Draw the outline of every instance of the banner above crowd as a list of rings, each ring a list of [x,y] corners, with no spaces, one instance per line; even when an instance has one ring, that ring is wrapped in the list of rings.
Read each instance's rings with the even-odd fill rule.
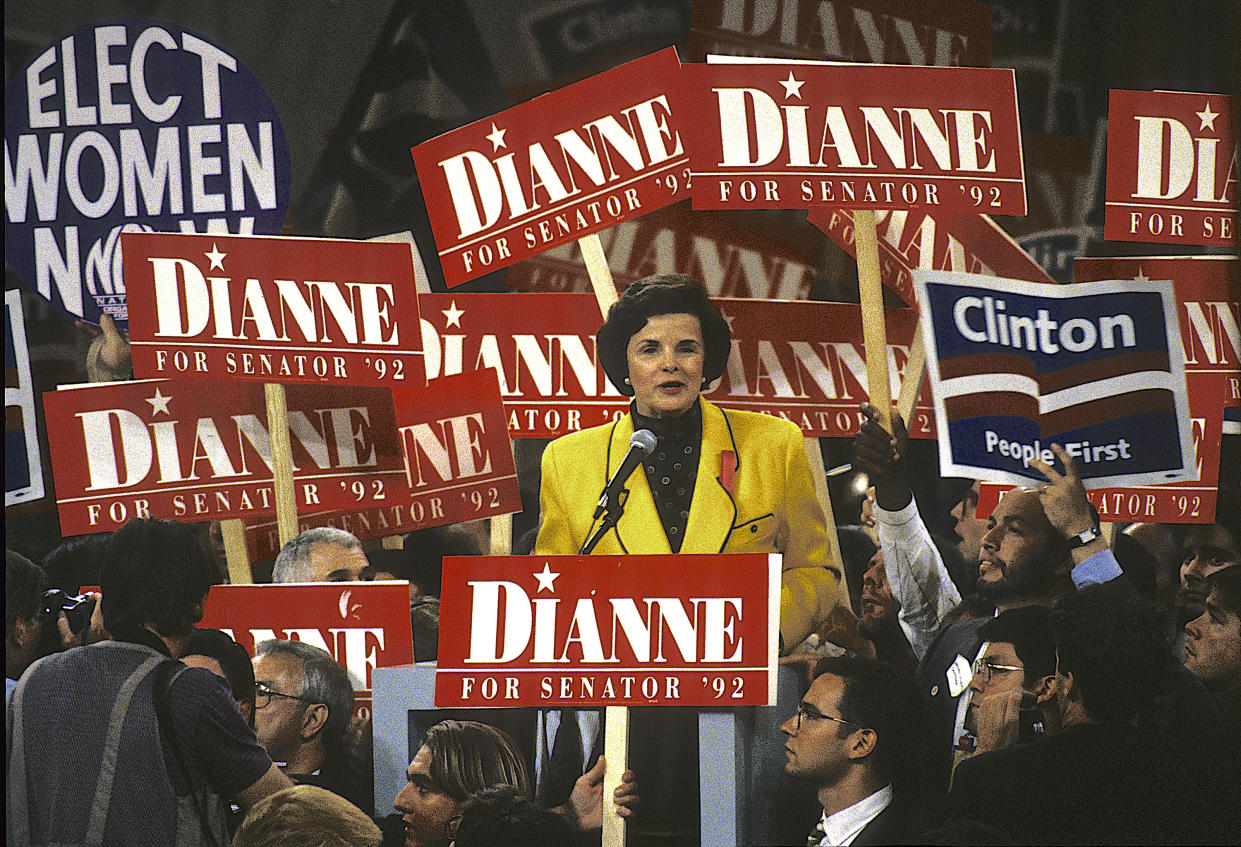
[[[1238,284],[1241,280],[1241,264],[1235,257],[1204,256],[1196,257],[1079,258],[1074,261],[1075,278],[1083,282],[1108,279],[1132,280],[1136,285],[1149,279],[1170,280],[1175,291],[1189,404],[1189,416],[1196,453],[1197,480],[1163,485],[1097,489],[1088,493],[1104,520],[1173,523],[1208,523],[1214,520],[1220,475],[1220,462],[1225,420],[1241,406],[1241,306],[1238,302]]]
[[[420,519],[413,529],[462,522],[522,511],[521,497],[499,389],[497,370],[485,369],[433,379],[423,388],[404,388],[393,392],[398,427],[405,454],[412,501],[409,514]]]
[[[718,706],[766,705],[775,703],[775,665],[778,646],[780,555],[732,554],[705,556],[550,556],[445,558],[435,702],[438,707],[594,706],[645,705]]]
[[[849,209],[898,209],[933,208],[939,211],[1023,215],[1026,206],[1014,73],[1006,69],[913,67],[894,65],[742,62],[683,66],[684,94],[689,101],[701,105],[704,115],[687,127],[694,208],[797,208],[828,206]]]
[[[1046,479],[1030,462],[1035,458],[1054,465],[1053,442],[1062,445],[1074,458],[1085,487],[1173,482],[1196,478],[1175,297],[1170,282],[1100,282],[1032,288],[1027,282],[977,275],[919,271],[913,275],[920,304],[936,418],[941,437],[940,474],[1025,484]]]
[[[216,383],[207,391],[201,382],[184,380],[148,380],[72,386],[44,394],[44,406],[62,535],[112,531],[134,517],[172,518],[187,523],[275,513],[271,431],[255,411],[265,408],[264,388],[255,382]],[[390,391],[376,388],[291,385],[287,391],[295,495],[300,512],[409,502],[409,490]]]
[[[689,158],[681,135],[689,120],[680,96],[678,59],[674,48],[667,48],[470,124],[411,148],[447,283],[450,287],[689,196]]]
[[[600,232],[599,237],[614,283],[619,291],[646,275],[681,273],[697,278],[712,297],[800,300],[813,299],[815,282],[823,272],[824,246],[818,233],[793,212],[749,213],[730,211],[692,211],[688,199]],[[585,261],[578,244],[567,244],[536,255],[509,268],[504,279],[506,287],[525,292],[592,292],[592,285]]]
[[[763,0],[694,0],[692,10],[688,60],[701,63],[710,54],[718,54],[893,64],[989,67],[992,9],[972,0],[924,0],[916,5],[886,0],[784,0],[774,3]]]
[[[141,377],[189,376],[205,379],[237,379],[273,383],[325,383],[390,386],[424,383],[417,350],[420,326],[411,247],[408,243],[273,237],[127,233],[121,236],[132,304],[131,340],[135,374]]]
[[[118,238],[123,231],[274,233],[282,230],[290,198],[291,170],[286,141],[276,109],[257,79],[230,52],[175,24],[143,20],[126,20],[76,28],[11,77],[5,97],[5,257],[28,287],[68,314],[96,325],[106,312],[124,329],[127,318],[126,290]]]
[[[1224,95],[1181,92],[1111,90],[1108,114],[1105,237],[1110,240],[1202,245],[1237,246],[1238,154],[1232,98]]]

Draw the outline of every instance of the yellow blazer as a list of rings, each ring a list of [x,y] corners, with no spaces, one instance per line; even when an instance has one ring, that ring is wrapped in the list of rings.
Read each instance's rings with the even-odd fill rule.
[[[840,579],[839,567],[829,561],[824,515],[815,492],[801,432],[795,424],[770,415],[721,409],[702,399],[702,446],[694,492],[681,552],[693,554],[783,552],[781,632],[786,648],[796,646],[818,627],[836,603]],[[602,490],[627,453],[634,420],[628,414],[618,421],[564,436],[548,445],[542,457],[541,516],[535,552],[542,555],[576,554],[593,529],[592,516]],[[644,473],[639,468],[628,480],[629,495],[622,518],[600,541],[593,552],[600,555],[672,553]],[[731,493],[720,473],[724,451],[732,451],[737,461]]]

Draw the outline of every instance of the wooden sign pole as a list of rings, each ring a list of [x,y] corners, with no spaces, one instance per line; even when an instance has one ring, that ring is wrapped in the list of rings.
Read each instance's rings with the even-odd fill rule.
[[[245,531],[243,521],[239,518],[221,520],[221,531],[227,564],[230,584],[236,585],[253,583],[253,575],[245,538]]]
[[[282,384],[266,383],[264,387],[271,444],[274,494],[279,542],[281,547],[298,534],[297,504],[294,490],[293,469],[287,403],[285,388]]]
[[[512,554],[512,514],[494,516],[489,519],[490,541],[490,554],[494,556],[506,556]]]
[[[863,335],[867,366],[869,400],[877,410],[879,423],[890,431],[891,392],[887,362],[887,344],[875,216],[872,210],[853,211],[853,217],[863,329]]]
[[[912,427],[912,419],[924,376],[926,363],[925,350],[920,320],[915,327],[900,393],[897,402],[897,408],[907,427]]]
[[[623,774],[627,767],[629,716],[628,708],[621,706],[607,706],[604,711],[604,754],[606,761],[603,785],[603,810],[602,847],[625,847],[626,820],[614,813],[611,803],[613,790],[621,784]],[[605,319],[611,306],[619,299],[600,239],[596,233],[578,240],[601,313]]]

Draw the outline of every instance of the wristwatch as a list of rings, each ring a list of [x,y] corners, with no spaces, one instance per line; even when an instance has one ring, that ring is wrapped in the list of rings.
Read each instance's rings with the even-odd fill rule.
[[[1067,538],[1067,545],[1070,550],[1083,547],[1093,542],[1101,537],[1101,533],[1097,527],[1092,526],[1082,532]]]

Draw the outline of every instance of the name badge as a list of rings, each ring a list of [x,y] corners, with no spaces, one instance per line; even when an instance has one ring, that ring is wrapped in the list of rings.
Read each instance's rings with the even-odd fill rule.
[[[971,663],[964,657],[959,654],[947,671],[947,679],[950,695],[955,698],[961,694],[967,687],[972,677]]]

